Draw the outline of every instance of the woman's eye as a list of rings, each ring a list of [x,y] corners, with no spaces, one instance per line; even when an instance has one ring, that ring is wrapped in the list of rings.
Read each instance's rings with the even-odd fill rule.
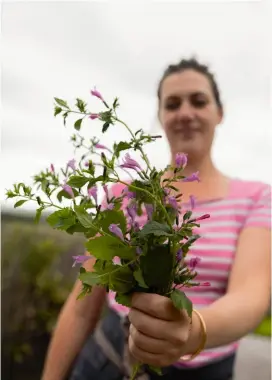
[[[191,99],[191,103],[194,107],[198,108],[202,108],[206,106],[207,104],[207,100],[202,98],[193,98]]]
[[[180,104],[181,103],[175,102],[171,103],[169,103],[165,105],[165,108],[168,110],[174,110],[178,108],[179,108]]]

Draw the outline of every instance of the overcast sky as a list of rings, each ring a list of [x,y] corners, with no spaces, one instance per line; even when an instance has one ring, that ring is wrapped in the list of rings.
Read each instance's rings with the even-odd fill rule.
[[[270,47],[268,39],[268,15],[266,2],[211,2],[207,3],[155,2],[111,2],[24,2],[2,4],[2,139],[1,160],[2,164],[1,199],[4,198],[5,188],[10,188],[14,182],[29,181],[32,175],[54,162],[56,166],[65,164],[72,156],[72,145],[68,142],[73,126],[68,122],[68,129],[63,127],[61,119],[53,117],[53,97],[60,97],[72,102],[78,96],[90,102],[94,111],[99,111],[100,103],[91,98],[89,91],[95,85],[110,102],[117,95],[121,104],[120,114],[135,130],[140,128],[157,133],[161,131],[156,119],[156,87],[163,69],[168,65],[193,54],[210,65],[218,80],[225,106],[226,118],[218,130],[213,153],[217,166],[227,174],[247,179],[256,179],[271,183],[271,170],[266,169],[272,150],[272,120],[269,108],[269,80],[271,72]],[[165,139],[148,149],[152,163],[161,168],[168,164],[169,154]],[[85,135],[96,135],[101,124],[89,120],[83,129]],[[102,139],[105,144],[117,137],[116,130],[112,130]],[[119,126],[118,138],[126,138]]]

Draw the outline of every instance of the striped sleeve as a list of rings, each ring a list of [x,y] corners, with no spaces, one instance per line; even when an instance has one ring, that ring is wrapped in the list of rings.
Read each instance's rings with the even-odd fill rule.
[[[254,203],[249,213],[245,223],[244,227],[261,227],[271,229],[271,186],[265,185],[262,189],[258,194],[254,200]]]

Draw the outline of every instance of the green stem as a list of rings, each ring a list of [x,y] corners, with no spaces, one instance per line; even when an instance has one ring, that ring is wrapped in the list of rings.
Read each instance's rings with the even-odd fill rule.
[[[51,202],[51,203],[45,201],[41,201],[42,203],[43,204],[39,206],[41,207],[43,205],[47,205],[48,207],[51,206],[59,209],[63,209],[62,207],[58,206]],[[35,198],[23,195],[18,195],[18,197],[22,197],[27,199],[31,201],[33,201],[37,203],[37,200]]]

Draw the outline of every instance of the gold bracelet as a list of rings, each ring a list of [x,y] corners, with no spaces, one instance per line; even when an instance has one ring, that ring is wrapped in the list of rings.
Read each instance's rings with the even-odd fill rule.
[[[199,346],[195,353],[191,354],[192,355],[187,355],[180,358],[181,361],[191,361],[201,353],[205,347],[207,339],[207,333],[206,324],[202,316],[197,310],[193,309],[193,311],[198,317],[200,321],[201,328],[202,334],[202,338]]]

